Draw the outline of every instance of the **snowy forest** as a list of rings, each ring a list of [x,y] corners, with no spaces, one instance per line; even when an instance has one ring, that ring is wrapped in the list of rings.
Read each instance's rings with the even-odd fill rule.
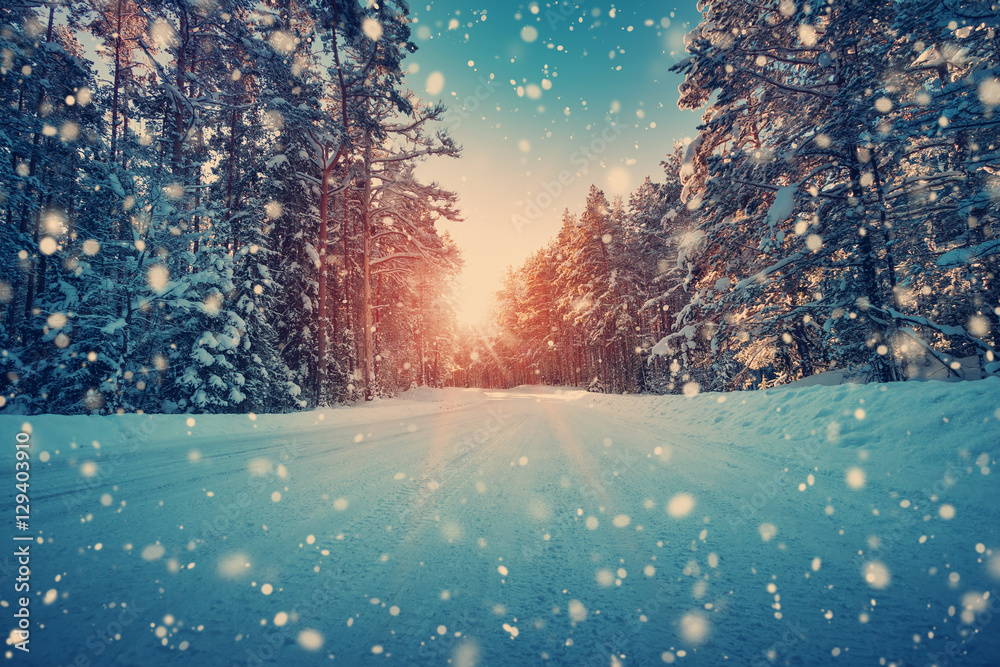
[[[457,157],[455,143],[435,126],[444,107],[426,104],[402,85],[402,60],[412,50],[404,3],[219,2],[149,2],[89,0],[47,3],[3,2],[2,120],[0,327],[3,402],[30,412],[78,413],[283,411],[391,393],[414,382],[438,382],[450,332],[448,285],[462,264],[454,244],[434,227],[439,217],[457,217],[452,194],[414,177],[414,162],[424,156]],[[429,358],[427,367],[404,365],[404,359]]]
[[[962,360],[974,356],[980,377],[1000,370],[998,201],[1000,197],[1000,14],[989,0],[951,4],[930,0],[804,4],[785,0],[748,8],[734,1],[705,3],[702,23],[684,38],[687,57],[671,66],[683,79],[678,104],[705,112],[696,138],[664,143],[663,174],[646,181],[625,201],[592,187],[579,213],[565,211],[558,235],[502,280],[492,327],[458,327],[451,296],[463,264],[457,245],[434,223],[460,218],[456,195],[414,173],[420,160],[458,158],[460,150],[440,122],[446,107],[423,101],[405,85],[404,58],[413,51],[406,3],[74,0],[66,3],[4,2],[0,94],[3,102],[0,261],[0,401],[19,412],[280,412],[392,395],[414,385],[500,387],[539,382],[609,392],[681,393],[685,387],[728,390],[773,386],[834,369],[881,382],[907,379],[932,362],[959,378]]]
[[[1000,0],[684,0],[514,0],[201,0],[0,0],[0,437],[8,551],[0,557],[3,656],[11,663],[51,666],[648,667],[666,665],[997,667],[1000,642]]]
[[[979,376],[1000,371],[1000,274],[1000,13],[995,2],[942,3],[922,0],[804,4],[787,1],[752,6],[733,2],[705,2],[703,23],[684,38],[689,56],[672,67],[684,76],[679,105],[705,111],[697,138],[667,155],[662,182],[648,180],[624,202],[593,187],[578,215],[566,211],[559,235],[504,279],[494,333],[466,339],[463,362],[470,385],[565,384],[612,392],[682,392],[685,386],[717,391],[774,386],[838,368],[858,378],[886,382],[916,377],[930,363],[961,379],[961,359],[975,357]]]

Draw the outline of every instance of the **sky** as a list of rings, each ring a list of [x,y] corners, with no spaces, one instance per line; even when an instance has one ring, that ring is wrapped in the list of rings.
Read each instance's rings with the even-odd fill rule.
[[[506,267],[518,265],[557,234],[565,208],[578,213],[593,182],[610,198],[634,191],[646,176],[663,181],[661,162],[672,151],[674,141],[694,137],[701,113],[677,110],[677,88],[683,77],[667,70],[684,56],[683,37],[701,19],[693,1],[675,5],[646,1],[616,4],[604,2],[478,2],[473,9],[460,0],[438,0],[411,6],[413,38],[419,50],[407,58],[407,86],[427,101],[442,100],[449,109],[441,125],[463,148],[461,159],[431,158],[420,167],[421,176],[459,194],[464,221],[443,224],[462,251],[465,262],[458,305],[460,321],[473,324],[485,322]]]

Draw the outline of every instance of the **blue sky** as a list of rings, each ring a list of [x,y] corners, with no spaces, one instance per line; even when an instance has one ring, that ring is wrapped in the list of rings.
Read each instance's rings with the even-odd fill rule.
[[[459,194],[466,221],[445,226],[462,249],[466,261],[459,315],[467,322],[483,321],[506,266],[519,264],[556,234],[565,208],[578,211],[592,182],[603,188],[609,197],[633,191],[647,175],[662,181],[661,159],[671,152],[674,140],[693,136],[701,114],[677,110],[676,99],[681,77],[667,70],[684,56],[683,37],[700,19],[694,1],[674,6],[657,2],[602,3],[480,2],[473,6],[454,0],[440,0],[412,6],[414,40],[420,49],[408,59],[407,85],[427,100],[441,99],[450,108],[444,125],[464,150],[461,160],[433,159],[421,167],[422,175]]]

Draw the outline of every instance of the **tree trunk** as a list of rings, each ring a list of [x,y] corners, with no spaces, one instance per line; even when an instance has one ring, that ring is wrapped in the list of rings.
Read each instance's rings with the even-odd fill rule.
[[[128,117],[128,106],[129,100],[127,90],[127,88],[123,87],[122,98],[120,105],[120,111],[122,118],[122,128],[121,137],[124,142],[127,136],[129,115]],[[124,148],[122,152],[121,164],[123,170],[127,170],[127,163],[128,151]]]
[[[184,109],[179,100],[174,99],[173,125],[172,160],[173,173],[176,178],[183,179],[183,143]],[[176,79],[176,85],[179,95],[183,95],[185,88],[184,84],[187,65],[188,31],[187,13],[183,9],[179,12],[180,42],[177,50]]]
[[[352,227],[350,215],[349,199],[351,186],[349,167],[345,156],[344,163],[344,173],[343,177],[345,185],[343,196],[343,217],[341,230],[343,245],[343,268],[344,272],[343,283],[344,332],[346,337],[350,336],[354,326],[355,319],[351,310],[351,280],[352,274],[350,260],[350,238]],[[351,344],[348,348],[348,376],[353,379],[354,370],[355,346]]]
[[[329,196],[329,185],[331,169],[328,156],[325,151],[323,156],[326,161],[323,168],[320,201],[320,225],[318,243],[318,252],[320,263],[318,279],[317,336],[317,352],[316,399],[317,405],[322,405],[324,400],[323,395],[327,382],[326,339],[327,299],[327,279],[328,271],[327,252],[328,230]]]
[[[236,137],[237,121],[237,114],[235,105],[231,111],[230,128],[229,157],[227,167],[226,200],[226,219],[229,227],[233,256],[235,257],[238,250],[238,242],[237,237],[234,231],[231,227],[233,212],[233,192],[234,170]]]
[[[366,399],[370,401],[374,398],[374,361],[373,338],[373,317],[371,297],[371,248],[371,150],[370,139],[366,138],[364,164],[364,186],[361,210],[363,225],[363,303],[364,343],[364,352]]]
[[[418,329],[417,333],[418,343],[418,351],[420,366],[420,386],[426,386],[425,360],[424,329],[423,304],[423,281],[418,282]]]
[[[31,316],[34,305],[35,293],[35,271],[33,266],[29,271],[27,282],[27,290],[24,307],[25,326]],[[37,171],[41,140],[41,131],[34,132],[32,154],[29,164],[29,175],[33,177]],[[44,206],[45,178],[43,177],[43,182],[39,195],[39,210],[35,220],[33,236],[36,246],[39,240],[38,230],[42,216],[41,210]],[[29,213],[28,197],[26,195],[20,226],[21,233],[25,233],[28,227]],[[46,42],[51,42],[54,20],[55,5],[50,5],[46,38]],[[45,91],[43,86],[39,91],[36,109],[36,114],[39,119],[42,115],[42,109],[45,99]],[[45,267],[45,256],[41,255],[40,264],[44,273]],[[42,72],[42,79],[49,72]]]
[[[120,56],[122,41],[122,0],[117,0],[116,7],[115,48],[114,68],[113,91],[111,116],[110,164],[115,162],[117,142],[117,133],[119,106],[119,91],[121,83],[121,61]]]
[[[865,314],[873,331],[875,340],[869,357],[873,379],[879,382],[891,382],[899,379],[899,374],[893,358],[892,343],[888,332],[889,326],[876,321],[869,312]],[[884,304],[880,287],[877,266],[877,257],[871,241],[871,231],[862,218],[862,226],[859,231],[860,237],[859,248],[863,294],[868,300],[871,306],[877,309],[882,309]],[[860,169],[856,162],[850,165],[851,193],[860,202],[864,201],[860,183]],[[885,355],[878,354],[878,348],[882,344],[888,349]],[[854,151],[855,157],[858,151]]]

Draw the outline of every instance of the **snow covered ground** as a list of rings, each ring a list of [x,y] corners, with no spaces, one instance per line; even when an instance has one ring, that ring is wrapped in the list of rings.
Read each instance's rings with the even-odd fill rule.
[[[0,434],[11,453],[16,431],[31,430],[32,535],[30,664],[49,665],[595,665],[720,664],[988,665],[1000,654],[1000,492],[996,459],[1000,445],[1000,379],[977,382],[818,387],[687,397],[606,396],[536,387],[499,391],[427,390],[368,406],[275,416],[0,417]],[[0,595],[11,628],[16,564],[7,548]],[[12,507],[13,458],[1,475]],[[24,658],[9,645],[7,658]]]

